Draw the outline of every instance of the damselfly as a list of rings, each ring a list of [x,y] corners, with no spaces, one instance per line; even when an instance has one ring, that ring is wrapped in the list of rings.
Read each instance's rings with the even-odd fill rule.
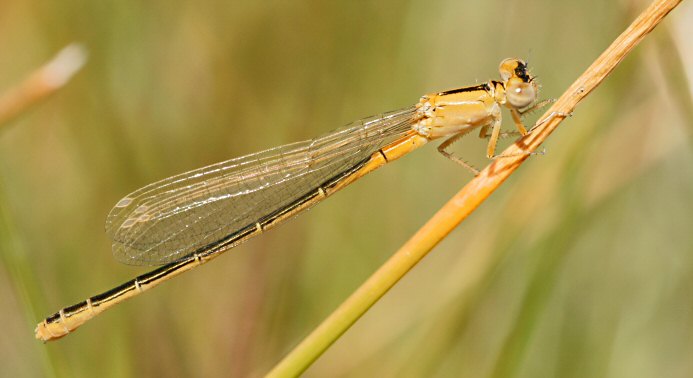
[[[476,169],[448,151],[448,145],[478,127],[480,138],[488,138],[487,157],[494,158],[496,145],[501,133],[501,106],[508,108],[520,136],[529,133],[521,121],[522,114],[544,104],[536,102],[538,87],[523,61],[518,59],[505,59],[499,66],[501,81],[492,80],[482,84],[425,95],[414,106],[354,122],[347,127],[314,139],[282,146],[212,165],[168,178],[141,188],[119,201],[107,217],[106,229],[113,242],[113,252],[116,259],[127,264],[161,266],[128,282],[59,311],[37,325],[36,338],[46,341],[62,337],[105,310],[174,276],[196,267],[312,206],[368,173],[435,139],[449,137],[437,148],[442,154],[476,173]]]

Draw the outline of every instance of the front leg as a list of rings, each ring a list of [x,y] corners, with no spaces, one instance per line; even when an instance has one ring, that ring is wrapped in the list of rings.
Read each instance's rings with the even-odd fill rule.
[[[531,106],[527,108],[519,110],[510,106],[510,112],[514,122],[520,134],[520,135],[524,136],[528,134],[528,132],[524,124],[521,119],[524,115],[540,109],[549,104],[555,102],[554,98],[538,102]]]
[[[498,139],[500,135],[501,119],[497,118],[494,122],[492,126],[492,130],[489,142],[487,148],[487,158],[492,159],[515,156],[520,155],[527,155],[544,154],[544,152],[534,152],[524,151],[518,154],[506,155],[503,154],[499,155],[495,155],[495,151]],[[521,122],[518,126],[518,132],[523,136],[528,134]],[[488,129],[488,126],[485,126],[484,129]],[[488,137],[485,134],[484,137]]]
[[[524,136],[528,134],[527,130],[523,123],[521,117],[521,113],[516,109],[511,107],[510,112],[516,127],[521,135]]]
[[[544,107],[547,105],[551,104],[556,102],[556,99],[547,99],[538,102],[528,107],[518,111],[521,117],[522,116],[531,113]]]
[[[491,110],[490,114],[492,120],[489,126],[492,128],[489,141],[487,147],[487,158],[493,159],[495,155],[495,151],[499,137],[501,129],[502,118],[500,106],[496,102]],[[483,126],[480,135],[483,133],[485,138],[487,135],[489,124]]]

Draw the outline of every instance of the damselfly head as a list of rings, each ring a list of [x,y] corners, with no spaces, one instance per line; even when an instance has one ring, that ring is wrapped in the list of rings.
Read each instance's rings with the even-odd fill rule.
[[[527,64],[522,60],[513,58],[509,58],[502,61],[499,67],[499,71],[505,85],[506,91],[506,100],[513,108],[523,108],[529,106],[536,100],[538,93],[538,89],[537,85],[534,81],[534,77],[529,74]]]

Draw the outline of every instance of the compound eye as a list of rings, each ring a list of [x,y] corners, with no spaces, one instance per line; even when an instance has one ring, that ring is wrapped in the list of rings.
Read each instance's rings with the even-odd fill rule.
[[[507,81],[513,76],[515,75],[515,71],[517,67],[524,65],[524,64],[521,60],[514,58],[509,58],[502,61],[499,66],[499,72],[501,77],[503,81]]]
[[[526,83],[519,79],[512,79],[507,83],[506,98],[509,104],[515,108],[523,108],[532,104],[536,99],[537,93],[537,89],[534,83]]]

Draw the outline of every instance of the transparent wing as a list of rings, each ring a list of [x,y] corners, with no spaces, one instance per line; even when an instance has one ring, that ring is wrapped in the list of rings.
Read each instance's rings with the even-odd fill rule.
[[[118,202],[108,215],[106,222],[106,231],[113,241],[113,254],[119,262],[136,265],[158,265],[180,260],[286,206],[298,198],[311,192],[330,178],[354,166],[381,148],[404,136],[411,128],[415,108],[411,107],[354,122],[343,128],[315,139],[282,146],[215,164],[168,178],[144,187],[130,194]]]

